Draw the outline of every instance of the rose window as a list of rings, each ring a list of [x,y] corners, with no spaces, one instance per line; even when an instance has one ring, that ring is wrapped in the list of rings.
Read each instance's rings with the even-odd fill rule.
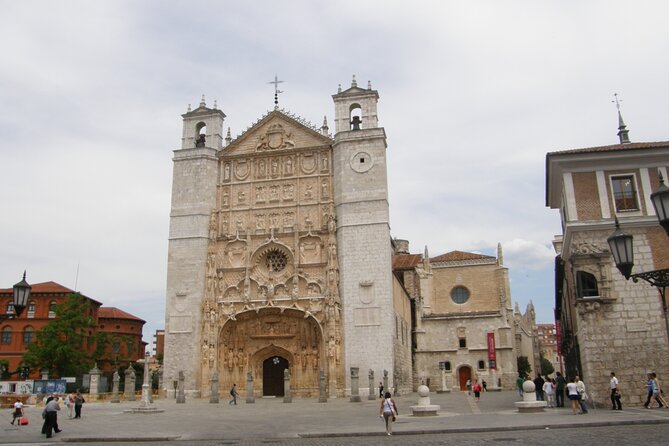
[[[282,252],[277,250],[272,250],[267,253],[266,260],[266,265],[268,270],[274,272],[279,272],[285,269],[287,263],[287,259],[286,255]]]

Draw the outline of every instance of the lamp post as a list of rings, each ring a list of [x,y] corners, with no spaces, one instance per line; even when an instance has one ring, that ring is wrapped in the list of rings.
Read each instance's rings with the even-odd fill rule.
[[[669,320],[667,312],[666,289],[669,285],[669,269],[663,269],[632,274],[634,262],[633,255],[633,236],[624,232],[620,227],[618,220],[616,215],[615,222],[615,230],[607,239],[612,254],[616,265],[618,269],[627,280],[632,279],[636,284],[642,279],[657,288],[661,296],[663,313],[668,339],[669,342]],[[659,176],[660,185],[657,190],[650,195],[660,224],[669,236],[669,187],[665,186],[661,173]]]
[[[8,313],[4,315],[0,315],[0,322],[13,317],[18,318],[26,307],[31,291],[31,287],[25,280],[26,276],[26,272],[24,270],[22,281],[21,281],[13,286],[13,313]]]

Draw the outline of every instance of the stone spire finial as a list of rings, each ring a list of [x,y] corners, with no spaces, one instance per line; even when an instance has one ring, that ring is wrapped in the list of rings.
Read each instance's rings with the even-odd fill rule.
[[[229,145],[232,140],[230,127],[228,127],[227,134],[225,140],[226,146]]]
[[[187,112],[191,112],[191,104],[189,103],[187,108]]]
[[[199,106],[200,104],[200,107],[205,107],[206,105],[205,99],[205,95],[203,93],[201,99]]]
[[[424,250],[423,263],[423,267],[425,271],[429,271],[430,267],[429,254],[427,245],[426,244]]]
[[[368,90],[372,90],[371,80],[368,80],[367,88]]]
[[[619,125],[619,130],[617,134],[619,137],[620,144],[631,143],[628,135],[629,131],[627,130],[621,114],[620,107],[620,103],[622,100],[618,98],[618,94],[616,93],[614,94],[615,100],[611,102],[615,102],[618,111]]]
[[[338,84],[338,91],[336,92],[341,93],[342,91],[342,89],[341,84]]]
[[[325,136],[328,136],[329,126],[328,128],[327,120],[326,116],[324,116],[323,123],[321,129],[321,134]]]
[[[502,247],[501,243],[498,243],[497,250],[497,254],[498,262],[499,266],[503,266],[504,262],[503,261],[503,256]]]
[[[357,87],[357,82],[355,76],[355,74],[353,74],[352,79],[351,85],[352,89],[353,87]]]
[[[214,100],[213,109],[216,110],[217,108],[217,101],[216,99]]]

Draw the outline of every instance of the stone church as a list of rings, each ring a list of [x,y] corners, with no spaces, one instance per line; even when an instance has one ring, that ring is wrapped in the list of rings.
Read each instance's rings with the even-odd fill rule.
[[[211,376],[217,376],[219,390],[224,394],[235,382],[243,393],[248,375],[253,378],[256,396],[283,396],[285,368],[289,370],[294,396],[318,396],[321,372],[325,375],[328,397],[342,397],[350,393],[352,368],[359,370],[361,395],[369,392],[368,375],[397,389],[411,390],[411,300],[392,273],[392,249],[389,225],[385,130],[377,124],[378,91],[358,87],[354,77],[351,87],[332,95],[335,108],[335,134],[331,137],[325,119],[320,129],[276,106],[235,139],[224,135],[225,113],[214,105],[208,108],[203,97],[198,107],[183,114],[182,148],[174,151],[167,275],[165,349],[163,380],[168,392],[174,392],[172,385],[182,373],[187,396],[207,396],[211,391]]]

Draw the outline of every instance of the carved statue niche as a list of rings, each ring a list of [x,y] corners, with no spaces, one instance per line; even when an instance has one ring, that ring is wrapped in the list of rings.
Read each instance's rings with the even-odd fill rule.
[[[232,268],[236,268],[244,266],[246,262],[246,242],[242,240],[237,239],[227,244],[225,249],[225,253],[228,264],[228,266]]]

